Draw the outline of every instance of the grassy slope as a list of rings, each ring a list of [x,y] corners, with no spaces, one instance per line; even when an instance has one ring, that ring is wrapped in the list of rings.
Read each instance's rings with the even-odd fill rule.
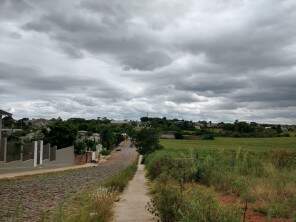
[[[222,137],[218,137],[213,140],[183,140],[165,139],[161,139],[161,144],[166,148],[174,149],[187,148],[217,148],[228,149],[239,148],[251,150],[258,150],[264,151],[272,149],[296,149],[296,137],[285,137],[263,138],[236,138]]]

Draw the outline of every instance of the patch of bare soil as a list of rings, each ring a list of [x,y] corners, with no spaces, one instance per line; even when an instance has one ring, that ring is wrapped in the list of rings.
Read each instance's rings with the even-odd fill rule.
[[[266,216],[266,215],[260,213],[254,210],[255,208],[255,206],[251,204],[250,204],[246,212],[246,221],[249,222],[293,222],[293,220],[291,219],[279,218],[268,220]],[[233,205],[235,204],[241,206],[242,210],[244,208],[244,204],[238,196],[227,194],[218,194],[218,201],[224,205]]]

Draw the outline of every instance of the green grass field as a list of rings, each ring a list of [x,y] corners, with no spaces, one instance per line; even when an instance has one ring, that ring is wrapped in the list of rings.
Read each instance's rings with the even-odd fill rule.
[[[236,138],[222,137],[218,137],[213,140],[185,140],[165,139],[161,139],[161,144],[166,148],[174,149],[193,148],[203,148],[234,149],[239,148],[243,149],[252,150],[264,151],[272,149],[296,149],[296,137],[285,137],[263,138]]]
[[[184,140],[162,139],[161,143],[165,148],[149,155],[146,159],[146,167],[148,175],[154,184],[153,207],[160,212],[160,217],[165,221],[197,221],[201,218],[206,218],[202,221],[214,221],[233,222],[244,221],[245,215],[242,210],[249,206],[251,212],[257,212],[264,221],[273,221],[272,218],[277,218],[281,221],[296,221],[296,137],[256,138],[231,138],[221,137],[214,140]],[[222,195],[227,195],[238,199],[239,205],[234,204],[232,209],[218,199]],[[167,218],[174,218],[174,220],[165,220]]]

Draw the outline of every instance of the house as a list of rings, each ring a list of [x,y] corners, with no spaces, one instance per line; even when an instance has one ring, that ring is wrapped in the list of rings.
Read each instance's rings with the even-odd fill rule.
[[[39,127],[43,127],[48,125],[48,120],[44,119],[33,119],[29,122],[31,122],[32,126]]]
[[[111,124],[118,125],[129,124],[131,123],[127,120],[111,120]]]
[[[162,133],[160,136],[161,139],[175,139],[175,133],[177,132],[171,131],[167,131],[169,132]]]

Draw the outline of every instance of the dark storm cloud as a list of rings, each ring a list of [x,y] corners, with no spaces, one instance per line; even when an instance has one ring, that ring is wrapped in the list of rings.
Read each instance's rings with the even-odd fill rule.
[[[296,27],[295,23],[296,17],[295,5],[290,1],[286,1],[280,2],[272,0],[273,1],[258,1],[258,7],[265,7],[266,11],[261,13],[259,9],[255,8],[256,4],[249,3],[250,6],[240,11],[246,15],[239,15],[228,20],[228,24],[225,24],[225,30],[222,30],[218,35],[214,35],[216,31],[212,28],[213,34],[207,38],[199,37],[199,32],[195,33],[195,38],[193,37],[188,41],[178,43],[179,47],[187,50],[193,53],[205,53],[208,58],[211,62],[232,68],[233,72],[237,71],[254,70],[273,67],[295,65],[295,56],[286,50],[295,44],[296,37]],[[244,19],[237,26],[236,19]],[[289,8],[287,6],[288,2],[291,3]],[[229,23],[231,28],[228,30]]]
[[[81,76],[77,77],[66,74],[64,75],[57,75],[49,76],[43,75],[42,71],[34,68],[21,66],[13,66],[10,64],[0,62],[0,81],[4,83],[3,88],[1,87],[3,91],[14,91],[13,89],[21,90],[26,91],[40,92],[44,91],[44,93],[49,92],[69,93],[70,94],[74,92],[77,93],[90,91],[90,96],[100,99],[113,99],[115,98],[119,100],[125,98],[126,98],[127,93],[122,89],[112,87],[111,85],[104,81],[91,78],[84,78]],[[79,100],[77,96],[74,100],[82,104],[90,104],[91,99],[86,98],[84,102],[83,102],[81,97]],[[5,83],[9,83],[6,85],[5,87]]]
[[[42,75],[42,71],[34,68],[21,66],[17,66],[0,62],[0,80],[4,82],[9,82],[17,88],[24,88],[30,90],[35,90],[37,89],[43,91],[43,90],[48,91],[63,91],[73,87],[80,87],[84,84],[88,84],[92,81],[86,79],[78,78],[72,78],[66,75],[50,76],[46,76]]]
[[[214,75],[200,76],[194,76],[194,75],[188,78],[185,78],[179,82],[176,82],[175,85],[176,89],[180,89],[188,91],[199,92],[211,92],[215,94],[219,94],[228,93],[233,91],[237,89],[241,89],[247,87],[247,84],[246,79],[241,79],[225,77],[217,75],[213,76]]]
[[[288,122],[295,122],[296,102],[296,4],[294,0],[279,1],[275,0],[242,1],[232,0],[223,1],[217,0],[211,1],[201,0],[171,1],[155,0],[151,1],[117,0],[108,1],[98,0],[67,0],[63,1],[29,0],[5,0],[0,6],[0,32],[3,39],[0,44],[0,49],[5,51],[0,58],[0,94],[20,95],[35,99],[32,94],[48,94],[46,101],[31,101],[32,112],[37,112],[41,105],[45,115],[61,110],[61,115],[69,116],[86,114],[90,116],[106,112],[113,116],[127,116],[133,119],[146,112],[175,117],[177,113],[184,117],[196,119],[231,120],[242,118],[246,120],[272,120]],[[23,59],[16,54],[23,54]],[[1,103],[9,101],[2,99]],[[12,92],[14,86],[17,90]]]
[[[46,33],[52,38],[57,40],[64,51],[75,58],[81,58],[84,50],[96,54],[112,54],[124,67],[129,69],[152,70],[156,68],[168,65],[171,61],[170,57],[164,52],[149,49],[149,44],[155,45],[157,41],[149,36],[137,31],[129,34],[129,26],[132,25],[131,21],[128,21],[129,17],[125,10],[115,9],[115,7],[123,7],[124,4],[118,2],[119,6],[104,3],[84,2],[80,4],[90,10],[85,12],[80,8],[69,6],[68,13],[65,14],[64,11],[54,10],[42,16],[37,20],[33,20],[23,25],[24,30],[29,30]],[[98,5],[94,7],[88,7],[93,4]]]
[[[1,0],[0,5],[0,18],[7,19],[15,19],[22,14],[28,11],[32,10],[32,8],[29,3],[25,0]]]

